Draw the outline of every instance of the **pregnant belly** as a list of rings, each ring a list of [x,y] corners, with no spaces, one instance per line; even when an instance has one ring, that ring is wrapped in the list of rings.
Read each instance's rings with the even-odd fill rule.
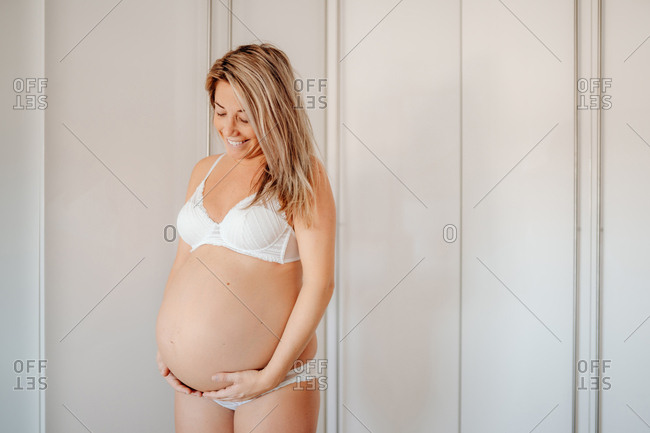
[[[175,275],[166,288],[156,325],[156,334],[158,346],[162,359],[176,377],[190,387],[202,391],[219,389],[229,384],[212,381],[211,376],[220,371],[234,371],[264,368],[271,358],[283,332],[299,291],[302,271],[299,261],[282,265],[264,261],[237,253],[222,247],[205,245],[196,249]],[[310,359],[315,353],[316,338],[313,338],[301,358]]]

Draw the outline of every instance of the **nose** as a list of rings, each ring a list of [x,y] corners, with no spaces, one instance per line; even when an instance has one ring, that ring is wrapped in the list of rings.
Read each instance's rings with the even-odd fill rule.
[[[223,118],[219,119],[221,128],[220,128],[224,136],[228,137],[229,136],[234,136],[236,131],[236,124],[234,116],[226,116]]]

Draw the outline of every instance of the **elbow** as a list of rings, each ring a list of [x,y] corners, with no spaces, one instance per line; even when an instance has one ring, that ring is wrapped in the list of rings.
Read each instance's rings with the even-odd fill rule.
[[[334,280],[332,279],[325,285],[324,290],[324,292],[328,298],[329,300],[332,296],[334,291],[335,285]]]
[[[328,299],[328,300],[332,297],[334,290],[334,283],[329,283],[325,284],[303,284],[301,291],[306,291],[317,294]]]
[[[305,291],[325,296],[329,299],[333,294],[335,286],[334,278],[327,281],[321,280],[304,281],[302,286],[301,291]]]

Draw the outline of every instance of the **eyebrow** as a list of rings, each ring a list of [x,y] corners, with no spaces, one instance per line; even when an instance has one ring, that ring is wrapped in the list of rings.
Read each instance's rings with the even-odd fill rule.
[[[221,105],[215,100],[215,104],[221,108],[224,109],[226,108]],[[243,112],[245,113],[243,109],[239,109],[241,110],[238,110],[238,112]]]

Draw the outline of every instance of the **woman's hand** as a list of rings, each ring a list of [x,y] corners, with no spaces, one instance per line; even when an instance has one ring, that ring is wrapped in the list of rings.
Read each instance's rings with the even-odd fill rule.
[[[177,391],[185,394],[198,396],[202,396],[202,392],[193,389],[188,387],[184,384],[177,378],[175,376],[163,362],[159,350],[157,353],[157,362],[160,373],[167,381],[173,389]]]
[[[229,382],[233,384],[215,391],[203,392],[202,396],[207,398],[233,402],[247,400],[257,396],[270,390],[275,386],[268,376],[261,370],[245,370],[234,372],[221,372],[214,375],[211,379],[217,382]]]

